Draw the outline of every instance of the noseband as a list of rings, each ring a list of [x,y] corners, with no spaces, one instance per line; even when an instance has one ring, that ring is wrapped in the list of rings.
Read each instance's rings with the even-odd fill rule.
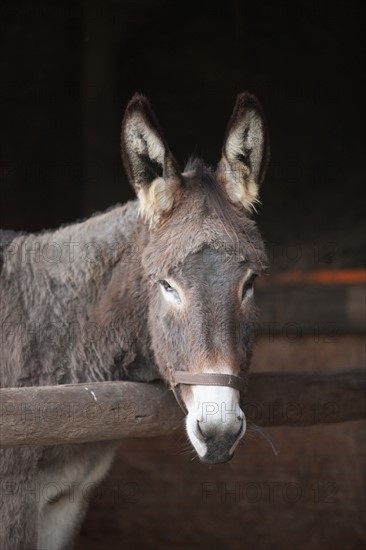
[[[238,376],[230,374],[214,373],[191,373],[184,371],[175,371],[171,368],[169,368],[170,374],[170,387],[180,407],[185,414],[187,414],[187,410],[180,394],[177,390],[177,387],[182,384],[185,385],[197,385],[220,386],[230,387],[239,391],[240,392],[245,392],[247,384],[245,380]]]

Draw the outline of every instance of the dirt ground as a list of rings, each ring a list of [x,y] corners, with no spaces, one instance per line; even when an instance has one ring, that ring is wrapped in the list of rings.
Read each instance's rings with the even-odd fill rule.
[[[280,451],[276,458],[267,442],[257,436],[245,437],[231,463],[213,466],[201,465],[191,451],[183,431],[180,437],[123,440],[112,469],[103,484],[94,494],[77,543],[77,550],[182,549],[235,550],[245,548],[267,549],[340,550],[364,548],[365,542],[365,421],[297,428],[283,427],[271,428],[270,432]],[[362,336],[342,336],[333,341],[318,341],[310,336],[293,343],[285,338],[258,342],[253,363],[253,370],[260,370],[259,365],[265,365],[267,370],[330,367],[359,367],[365,364],[365,349]]]

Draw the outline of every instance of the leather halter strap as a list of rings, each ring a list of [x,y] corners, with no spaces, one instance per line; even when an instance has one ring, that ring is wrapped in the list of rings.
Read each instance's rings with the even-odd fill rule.
[[[174,371],[174,377],[173,382],[175,386],[180,384],[197,385],[224,386],[232,387],[240,391],[244,391],[246,387],[245,381],[240,377],[232,374],[212,373],[191,373],[184,371]]]
[[[236,375],[219,373],[191,373],[184,371],[175,371],[170,367],[170,386],[177,401],[184,413],[188,414],[184,403],[180,395],[177,391],[177,387],[181,384],[188,385],[198,385],[221,386],[231,387],[241,392],[246,391],[246,381],[242,378]]]

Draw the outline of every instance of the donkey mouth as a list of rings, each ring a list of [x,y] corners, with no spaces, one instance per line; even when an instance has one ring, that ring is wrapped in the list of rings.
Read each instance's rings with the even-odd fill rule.
[[[206,464],[220,464],[229,462],[233,457],[234,453],[231,454],[227,451],[217,453],[219,452],[213,450],[212,452],[208,451],[203,457],[199,457],[201,463]]]
[[[233,458],[234,454],[234,450],[236,446],[242,430],[240,430],[238,434],[232,435],[228,435],[223,437],[213,438],[205,438],[206,448],[206,453],[200,456],[200,462],[207,464],[217,464],[229,462]]]

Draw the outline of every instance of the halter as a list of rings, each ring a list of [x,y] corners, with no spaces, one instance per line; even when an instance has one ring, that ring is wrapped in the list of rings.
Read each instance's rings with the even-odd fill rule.
[[[244,379],[236,375],[219,373],[195,373],[195,374],[184,371],[174,371],[172,367],[169,367],[170,377],[170,387],[180,407],[186,416],[187,410],[183,400],[180,394],[177,390],[177,386],[181,384],[186,385],[198,385],[221,386],[231,387],[241,392],[245,392],[247,384]]]

